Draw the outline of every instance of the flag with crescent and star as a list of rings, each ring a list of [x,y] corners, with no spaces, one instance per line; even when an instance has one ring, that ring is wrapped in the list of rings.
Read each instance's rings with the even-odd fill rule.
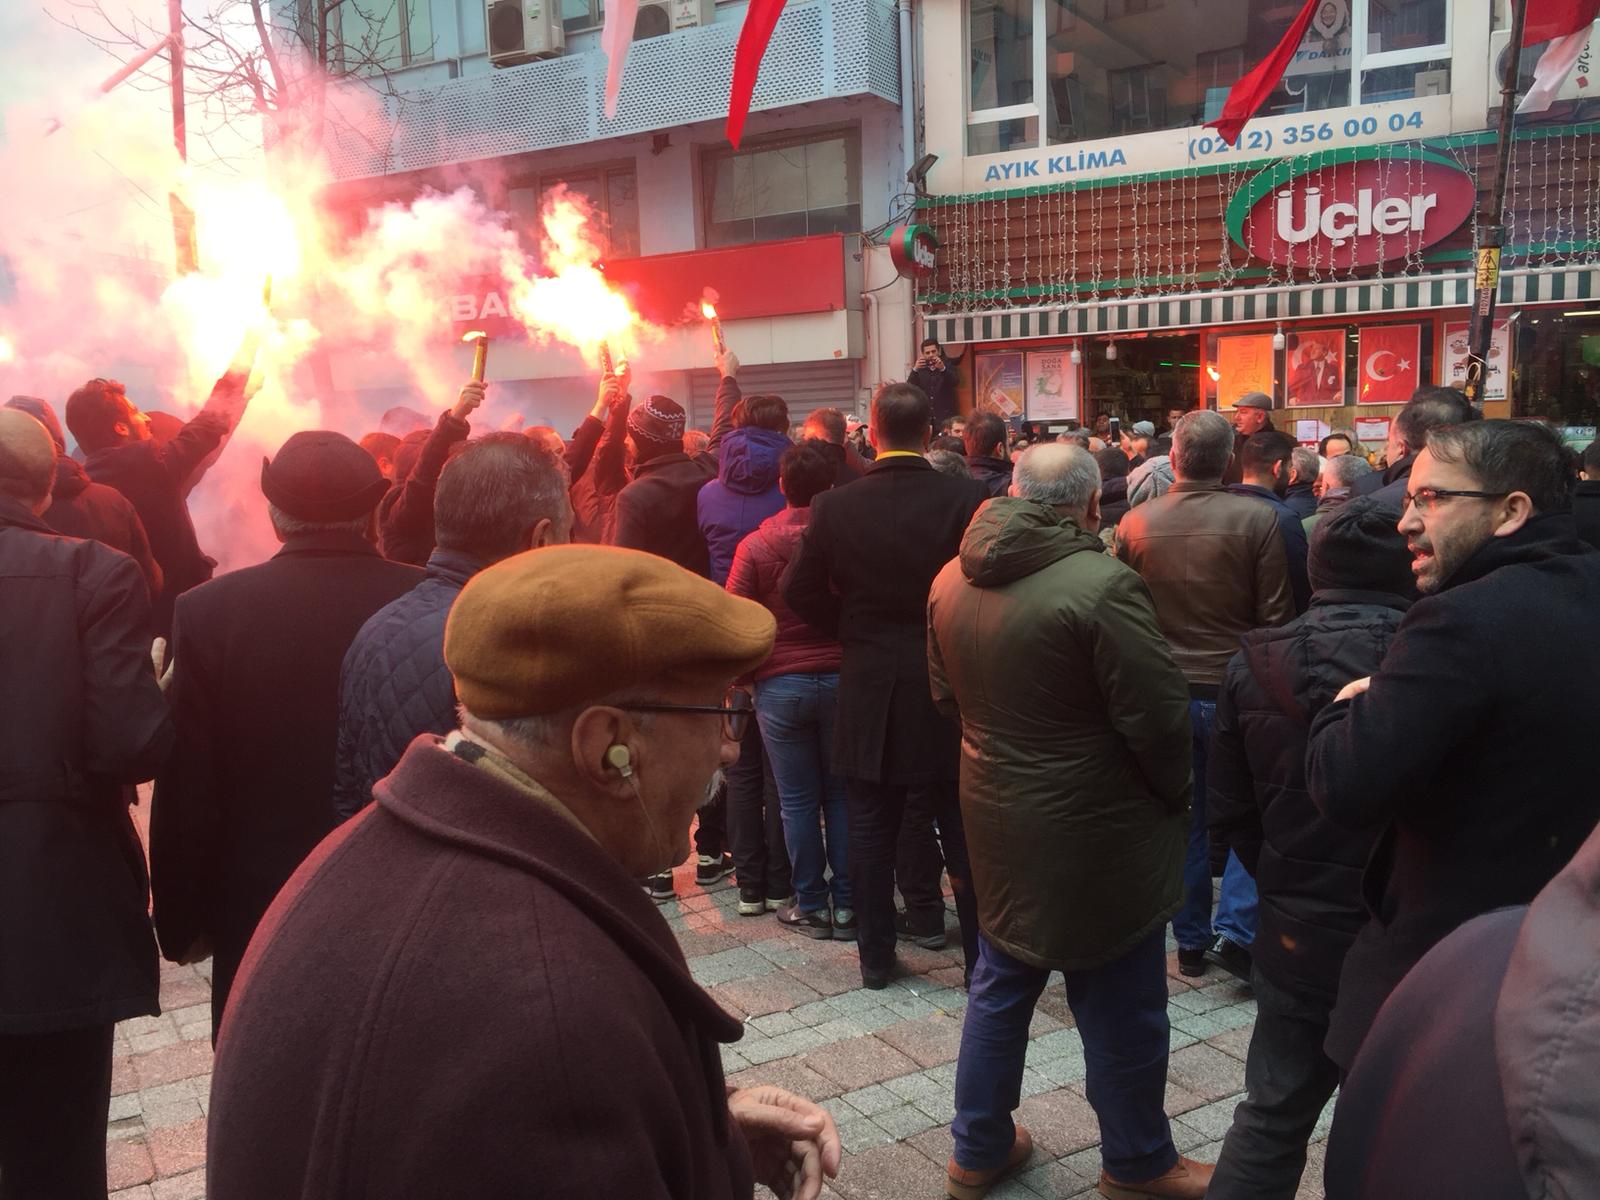
[[[1363,326],[1359,334],[1359,374],[1357,399],[1360,404],[1400,404],[1408,401],[1420,383],[1420,325],[1412,324],[1396,326]]]

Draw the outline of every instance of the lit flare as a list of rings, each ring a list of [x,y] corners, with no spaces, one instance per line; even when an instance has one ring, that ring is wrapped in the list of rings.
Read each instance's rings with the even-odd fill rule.
[[[481,330],[472,330],[463,335],[462,343],[474,343],[474,358],[471,377],[472,381],[482,383],[485,378],[489,340],[488,332]]]

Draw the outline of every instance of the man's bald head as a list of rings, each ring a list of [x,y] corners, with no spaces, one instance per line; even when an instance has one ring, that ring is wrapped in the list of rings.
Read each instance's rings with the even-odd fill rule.
[[[1097,526],[1099,517],[1098,500],[1101,488],[1101,474],[1093,455],[1074,442],[1063,441],[1031,447],[1017,459],[1010,491],[1011,495],[1054,508],[1091,530]]]
[[[55,475],[56,449],[49,433],[37,419],[17,409],[0,409],[0,494],[22,503],[36,514],[42,513],[48,506]]]

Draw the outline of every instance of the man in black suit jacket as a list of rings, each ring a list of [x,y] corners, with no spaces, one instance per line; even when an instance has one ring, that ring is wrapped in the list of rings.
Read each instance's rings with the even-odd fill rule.
[[[305,432],[294,434],[262,472],[262,486],[282,548],[272,559],[201,585],[179,597],[174,628],[174,679],[169,693],[178,745],[156,780],[152,811],[151,850],[154,917],[163,952],[173,961],[195,961],[213,952],[213,1037],[218,1030],[235,973],[256,925],[283,883],[335,824],[333,802],[341,661],[368,617],[425,578],[422,569],[381,559],[373,545],[377,505],[389,486],[365,451],[337,432]]]
[[[883,988],[891,978],[895,963],[894,863],[897,840],[908,799],[921,792],[936,813],[958,911],[968,969],[976,960],[977,923],[958,799],[959,728],[935,709],[927,676],[927,600],[933,577],[957,552],[966,526],[989,495],[983,483],[939,474],[923,458],[932,427],[928,397],[910,383],[883,386],[873,400],[869,434],[879,456],[863,478],[817,496],[800,553],[785,582],[784,598],[801,617],[843,642],[834,763],[847,782],[850,817],[850,856],[863,980],[868,988]]]

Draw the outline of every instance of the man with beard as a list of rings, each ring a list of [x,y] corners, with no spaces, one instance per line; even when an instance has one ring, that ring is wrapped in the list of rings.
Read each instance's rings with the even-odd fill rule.
[[[251,946],[218,1051],[208,1129],[208,1192],[234,1200],[424,1196],[670,1197],[674,1200],[752,1200],[755,1180],[794,1200],[815,1200],[839,1164],[839,1135],[823,1108],[775,1087],[727,1089],[718,1050],[742,1029],[694,980],[672,930],[635,882],[684,860],[693,811],[715,770],[732,764],[751,711],[731,682],[766,661],[775,640],[772,614],[655,555],[607,547],[565,546],[519,554],[480,571],[464,588],[449,617],[444,651],[461,703],[463,729],[415,740],[369,806],[324,843],[286,886]]]
[[[1600,676],[1600,645],[1593,636],[1595,606],[1600,594],[1600,556],[1578,541],[1572,514],[1573,481],[1566,449],[1552,431],[1537,423],[1497,420],[1434,429],[1411,467],[1399,531],[1406,536],[1421,600],[1408,611],[1378,672],[1350,683],[1314,721],[1306,759],[1310,798],[1328,819],[1347,828],[1388,825],[1368,865],[1364,891],[1372,916],[1346,957],[1326,1047],[1332,1060],[1347,1072],[1380,1007],[1401,979],[1432,946],[1470,918],[1500,907],[1527,903],[1563,868],[1600,819],[1600,797],[1588,759],[1576,749],[1591,742],[1600,723],[1592,682]]]

